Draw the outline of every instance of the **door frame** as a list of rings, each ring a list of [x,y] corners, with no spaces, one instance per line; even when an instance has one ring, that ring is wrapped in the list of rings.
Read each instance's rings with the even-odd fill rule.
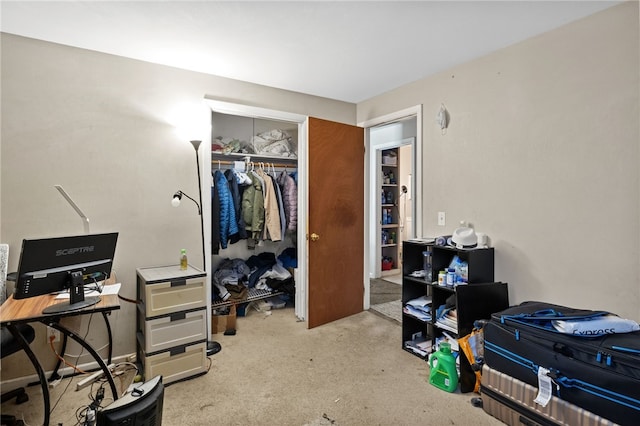
[[[308,254],[306,237],[308,217],[308,177],[307,173],[308,167],[308,117],[303,115],[247,105],[228,102],[206,95],[204,99],[206,106],[212,111],[225,114],[255,118],[276,120],[297,123],[298,129],[298,218],[296,240],[297,238],[297,256],[298,262],[294,277],[295,287],[295,314],[298,319],[307,323],[308,301],[308,275],[307,260]],[[206,168],[211,168],[211,149],[204,149],[202,175],[207,177],[210,173]],[[203,214],[211,218],[211,202],[210,197],[203,197]],[[211,257],[211,241],[208,242],[205,253],[209,260]],[[211,298],[208,294],[207,309],[211,312]],[[207,288],[211,289],[210,274],[207,274]],[[209,193],[210,188],[199,188],[205,194]],[[211,236],[211,229],[205,229],[205,235]],[[203,186],[210,182],[203,182]]]
[[[375,209],[376,201],[371,195],[372,190],[371,186],[376,184],[376,170],[371,168],[371,164],[375,164],[377,149],[371,145],[369,133],[370,129],[384,124],[388,124],[414,116],[416,117],[416,132],[413,156],[414,166],[414,188],[412,188],[415,217],[413,218],[414,232],[416,236],[422,236],[423,230],[423,203],[422,184],[423,178],[422,165],[423,161],[422,142],[422,103],[411,107],[361,122],[356,125],[365,128],[365,144],[367,155],[367,159],[365,163],[365,181],[367,186],[365,190],[365,204],[371,210]],[[365,250],[364,275],[363,280],[365,284],[364,301],[364,310],[370,309],[370,264],[371,250],[375,250],[375,244],[372,249],[370,242],[372,237],[370,229],[373,224],[369,214],[365,218]]]

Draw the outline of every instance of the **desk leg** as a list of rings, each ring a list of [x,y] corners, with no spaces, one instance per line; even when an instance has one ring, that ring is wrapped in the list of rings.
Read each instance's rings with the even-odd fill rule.
[[[50,415],[50,399],[47,379],[43,370],[34,353],[30,348],[29,344],[13,324],[8,324],[7,327],[12,334],[14,338],[18,341],[30,360],[37,372],[42,389],[44,404],[44,420],[43,425],[49,425]]]
[[[49,323],[49,326],[56,328],[69,337],[85,348],[92,356],[99,365],[108,381],[111,389],[114,401],[115,399],[116,401],[119,397],[115,383],[110,371],[98,353],[83,339],[75,334],[75,333],[56,322],[52,322],[54,323]]]
[[[111,364],[112,358],[113,347],[112,344],[112,331],[110,325],[109,318],[108,320],[108,315],[110,315],[110,311],[106,311],[102,313],[104,319],[108,334],[108,357],[107,364]]]

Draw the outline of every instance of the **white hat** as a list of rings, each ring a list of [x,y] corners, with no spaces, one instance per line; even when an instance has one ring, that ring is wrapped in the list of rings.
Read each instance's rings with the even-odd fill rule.
[[[477,236],[473,228],[467,227],[460,227],[455,229],[451,238],[452,243],[458,248],[471,248],[477,246]]]

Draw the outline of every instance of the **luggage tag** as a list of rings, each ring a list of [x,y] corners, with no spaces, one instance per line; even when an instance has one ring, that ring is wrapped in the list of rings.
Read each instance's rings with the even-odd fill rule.
[[[549,375],[550,370],[539,366],[538,371],[538,393],[534,401],[536,403],[542,406],[542,407],[546,407],[550,400],[552,395],[552,379]]]

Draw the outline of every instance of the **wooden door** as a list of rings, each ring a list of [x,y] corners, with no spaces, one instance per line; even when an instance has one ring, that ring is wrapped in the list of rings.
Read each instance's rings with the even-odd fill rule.
[[[308,126],[308,173],[309,179],[308,190],[308,327],[312,328],[363,311],[364,279],[364,129],[358,127],[309,117]]]

